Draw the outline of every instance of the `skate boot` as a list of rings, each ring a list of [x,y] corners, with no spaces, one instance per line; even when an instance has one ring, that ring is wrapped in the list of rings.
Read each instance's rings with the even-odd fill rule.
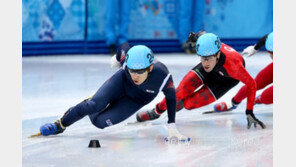
[[[61,133],[64,133],[62,132],[66,129],[61,123],[61,119],[58,120],[53,123],[48,123],[40,127],[40,131],[43,136],[54,135]]]
[[[155,109],[151,109],[153,110],[150,110],[142,112],[137,113],[136,116],[138,122],[142,122],[150,120],[152,120],[156,119],[160,117],[160,114],[156,113]]]
[[[238,104],[236,104],[232,101],[230,102],[221,102],[214,105],[214,111],[217,112],[221,112],[230,111],[234,109],[236,109]]]

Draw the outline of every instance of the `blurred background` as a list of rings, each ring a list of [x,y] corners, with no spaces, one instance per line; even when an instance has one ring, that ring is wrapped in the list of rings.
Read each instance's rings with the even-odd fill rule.
[[[222,41],[239,51],[243,50],[247,46],[255,44],[262,36],[273,31],[273,0],[123,0],[22,0],[22,56],[77,54],[113,54],[117,46],[124,42],[129,42],[133,45],[138,44],[143,44],[148,46],[156,53],[190,53],[190,49],[184,44],[190,31],[197,32],[201,30],[214,33],[220,37]]]

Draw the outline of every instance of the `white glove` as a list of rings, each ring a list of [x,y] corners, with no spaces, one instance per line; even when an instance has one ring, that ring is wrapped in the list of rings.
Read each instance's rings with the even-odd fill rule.
[[[259,51],[255,50],[255,45],[253,46],[249,46],[243,50],[242,55],[245,56],[250,57]]]
[[[114,54],[114,57],[113,55],[110,61],[110,64],[111,68],[120,68],[121,66],[120,62],[118,62],[116,58],[116,54]]]
[[[169,123],[171,124],[167,124],[168,132],[168,137],[165,138],[166,142],[170,141],[171,142],[176,142],[176,140],[183,142],[190,141],[190,138],[187,137],[181,134],[180,133],[177,129],[175,123]]]

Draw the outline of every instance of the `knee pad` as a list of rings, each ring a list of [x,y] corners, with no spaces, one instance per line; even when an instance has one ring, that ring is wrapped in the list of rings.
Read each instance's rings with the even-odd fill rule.
[[[77,109],[77,114],[81,115],[82,116],[88,115],[92,114],[96,112],[96,103],[92,100],[85,100],[75,106],[76,108],[77,106],[78,111]]]
[[[98,117],[94,116],[96,117],[89,116],[92,124],[98,128],[101,129],[103,129],[107,126],[104,121],[102,121],[96,118]]]

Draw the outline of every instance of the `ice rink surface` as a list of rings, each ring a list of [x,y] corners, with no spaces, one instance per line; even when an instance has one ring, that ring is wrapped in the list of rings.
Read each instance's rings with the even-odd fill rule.
[[[266,124],[267,128],[263,130],[259,127],[247,129],[247,122],[245,114],[246,100],[241,103],[238,108],[231,112],[203,115],[203,111],[211,110],[216,102],[202,108],[191,110],[184,109],[176,114],[176,123],[180,132],[191,138],[190,143],[182,144],[165,143],[163,138],[167,136],[166,124],[167,120],[166,113],[157,120],[137,125],[130,125],[126,123],[135,121],[135,115],[117,125],[103,129],[98,129],[92,125],[87,116],[66,129],[64,133],[55,136],[31,138],[27,136],[38,132],[41,125],[47,123],[52,122],[62,116],[67,109],[95,93],[98,88],[117,70],[110,68],[109,61],[111,57],[107,55],[99,55],[70,56],[23,57],[22,62],[22,161],[23,167],[64,167],[133,166],[222,166],[238,166],[242,167],[257,166],[273,166],[273,105],[255,105],[254,112],[257,117]],[[196,55],[174,54],[156,54],[155,57],[166,65],[173,76],[176,87],[188,71],[201,61]],[[261,69],[272,62],[267,53],[258,53],[252,57],[245,59],[247,69],[254,78]],[[240,83],[217,101],[217,102],[230,100],[243,84]],[[151,103],[141,109],[142,110],[153,108],[164,96],[161,92]],[[102,148],[88,148],[90,139],[99,139]],[[263,91],[257,91],[257,95]]]

